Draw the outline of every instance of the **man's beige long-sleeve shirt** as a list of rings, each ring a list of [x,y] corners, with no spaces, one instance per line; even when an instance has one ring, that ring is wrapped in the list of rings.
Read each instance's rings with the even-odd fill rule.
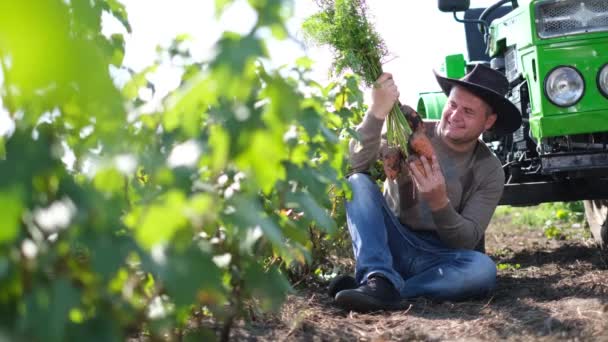
[[[390,208],[402,223],[414,230],[425,230],[436,231],[444,243],[451,247],[473,249],[481,240],[502,194],[504,183],[504,174],[500,162],[483,142],[479,141],[473,150],[462,153],[451,150],[436,133],[435,125],[427,125],[427,133],[433,145],[446,182],[449,204],[444,208],[433,212],[425,201],[417,195],[409,172],[404,168],[396,180],[392,181],[387,179],[384,184],[384,195]],[[350,151],[351,173],[368,171],[374,162],[389,150],[382,134],[383,121],[368,113],[356,130],[360,135],[361,141],[351,140]]]

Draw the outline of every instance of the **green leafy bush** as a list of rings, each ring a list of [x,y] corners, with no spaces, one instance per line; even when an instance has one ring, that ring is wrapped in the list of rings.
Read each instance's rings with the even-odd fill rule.
[[[347,76],[324,87],[308,77],[311,60],[300,59],[294,67],[272,70],[259,61],[269,58],[260,31],[269,28],[278,39],[284,36],[289,6],[279,1],[250,2],[259,18],[251,32],[243,35],[226,32],[216,44],[217,55],[210,61],[194,61],[179,36],[171,46],[161,49],[157,63],[138,73],[130,72],[130,80],[118,88],[109,70],[128,72],[122,65],[124,46],[122,36],[105,37],[101,33],[101,14],[109,13],[130,29],[125,8],[117,0],[77,1],[45,0],[27,4],[13,1],[0,3],[0,59],[2,63],[2,102],[17,126],[14,132],[1,141],[6,158],[0,162],[0,203],[4,211],[0,236],[0,335],[13,339],[56,341],[73,340],[120,340],[141,332],[156,337],[181,332],[193,313],[222,324],[214,331],[198,331],[199,336],[227,338],[234,320],[250,308],[263,311],[277,309],[291,288],[286,276],[297,265],[305,265],[332,253],[326,246],[342,241],[329,237],[344,225],[343,199],[349,194],[345,179],[347,143],[364,110],[356,76]],[[176,56],[182,57],[182,84],[163,99],[162,105],[150,110],[139,95],[141,90],[155,91],[147,76]],[[73,166],[61,161],[73,153]],[[216,1],[219,11],[231,1]]]
[[[507,215],[511,216],[514,224],[520,226],[528,227],[533,229],[545,226],[546,224],[550,225],[554,222],[566,224],[582,224],[584,221],[584,209],[582,205],[582,201],[566,202],[544,203],[535,206],[525,207],[521,207],[501,206],[497,208],[495,217],[499,217]]]

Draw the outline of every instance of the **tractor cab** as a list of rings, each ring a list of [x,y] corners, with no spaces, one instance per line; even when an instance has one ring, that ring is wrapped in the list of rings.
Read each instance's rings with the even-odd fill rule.
[[[488,54],[488,47],[485,36],[479,29],[479,24],[474,21],[479,18],[486,9],[484,8],[473,8],[464,12],[464,24],[468,58],[471,61],[475,61],[491,63],[491,58]],[[498,8],[487,17],[487,21],[491,23],[495,19],[500,18],[512,11],[512,6],[504,6]]]

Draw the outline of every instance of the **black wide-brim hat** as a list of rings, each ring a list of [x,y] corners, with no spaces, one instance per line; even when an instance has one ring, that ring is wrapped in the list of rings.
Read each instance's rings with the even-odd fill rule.
[[[435,72],[435,76],[443,92],[449,97],[451,89],[455,86],[460,86],[477,96],[489,105],[497,116],[496,121],[492,129],[495,134],[500,135],[505,135],[513,133],[521,126],[522,120],[521,114],[518,108],[510,101],[505,96],[508,90],[508,81],[502,73],[483,64],[477,64],[472,71],[460,79],[456,79],[444,77]]]

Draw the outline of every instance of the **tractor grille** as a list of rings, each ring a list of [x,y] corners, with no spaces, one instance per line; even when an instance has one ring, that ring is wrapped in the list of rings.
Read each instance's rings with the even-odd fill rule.
[[[540,2],[536,8],[536,21],[538,34],[542,38],[548,38],[587,32],[608,31],[608,0],[549,0],[551,1]]]
[[[515,46],[511,46],[506,50],[505,57],[505,73],[508,80],[511,83],[516,80],[520,73],[518,69],[517,60],[517,51]]]

